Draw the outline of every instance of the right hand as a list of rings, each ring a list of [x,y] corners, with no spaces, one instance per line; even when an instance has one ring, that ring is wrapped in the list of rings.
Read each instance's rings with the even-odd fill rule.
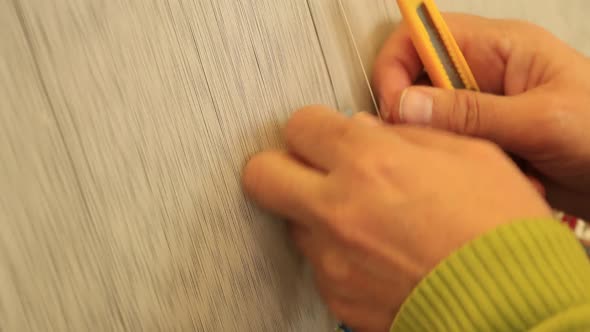
[[[423,125],[490,140],[498,144],[506,150],[526,160],[545,186],[549,200],[554,206],[590,218],[590,60],[541,28],[525,22],[486,19],[473,16],[452,14],[445,17],[483,92],[479,93],[462,90],[445,90],[424,86],[413,86],[423,72],[423,66],[412,44],[407,26],[403,23],[392,35],[381,52],[375,64],[373,84],[379,98],[384,118],[389,122]]]

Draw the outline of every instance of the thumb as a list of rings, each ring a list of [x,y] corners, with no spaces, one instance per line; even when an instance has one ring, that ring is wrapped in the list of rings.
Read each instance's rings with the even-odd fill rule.
[[[529,98],[525,95],[510,97],[499,96],[465,90],[450,90],[427,87],[414,87],[405,88],[394,100],[390,105],[398,105],[395,108],[384,109],[383,116],[389,122],[428,126],[439,129],[455,132],[459,134],[479,137],[491,140],[503,146],[510,147],[522,140],[522,136],[530,133],[531,126],[538,114],[534,109],[535,102],[529,102]]]

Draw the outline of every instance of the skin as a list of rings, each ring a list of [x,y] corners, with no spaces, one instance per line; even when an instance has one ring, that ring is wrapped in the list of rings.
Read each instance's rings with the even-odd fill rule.
[[[451,253],[478,237],[500,226],[516,220],[551,217],[550,208],[538,191],[501,148],[517,153],[528,160],[539,172],[559,185],[567,195],[584,190],[590,156],[588,144],[578,127],[585,124],[590,130],[588,92],[572,83],[586,84],[576,70],[590,66],[585,59],[544,31],[523,23],[487,20],[469,16],[453,15],[446,17],[485,91],[512,96],[500,97],[425,89],[434,96],[433,122],[427,126],[408,125],[398,116],[401,94],[419,77],[421,67],[403,24],[394,32],[377,61],[375,87],[393,125],[379,122],[372,116],[363,113],[349,119],[323,106],[310,106],[296,112],[284,129],[287,151],[266,151],[251,157],[244,171],[243,182],[246,192],[262,207],[287,219],[293,240],[313,266],[317,287],[325,302],[334,315],[348,324],[357,332],[387,332],[401,305],[420,281]],[[465,122],[465,114],[480,111],[476,123]],[[560,121],[557,129],[547,118]],[[572,181],[583,172],[582,181]],[[575,70],[567,69],[573,64],[580,66]],[[474,30],[478,35],[464,33]]]
[[[417,89],[433,97],[433,114],[428,126],[457,133],[491,140],[507,151],[527,161],[527,171],[539,179],[545,189],[551,205],[586,218],[590,218],[590,143],[587,135],[590,125],[590,60],[540,27],[524,22],[504,20],[494,20],[473,16],[448,13],[445,17],[483,92],[449,91],[425,87],[410,87],[422,75],[422,65],[410,39],[407,26],[403,24],[393,33],[376,60],[373,83],[387,121],[391,123],[408,123],[400,111],[400,98],[406,91]]]

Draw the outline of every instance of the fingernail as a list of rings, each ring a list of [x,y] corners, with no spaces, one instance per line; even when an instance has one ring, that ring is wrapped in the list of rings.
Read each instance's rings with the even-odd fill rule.
[[[402,94],[400,101],[399,113],[401,121],[405,123],[419,125],[427,125],[431,123],[433,110],[433,96],[414,88],[407,88]]]

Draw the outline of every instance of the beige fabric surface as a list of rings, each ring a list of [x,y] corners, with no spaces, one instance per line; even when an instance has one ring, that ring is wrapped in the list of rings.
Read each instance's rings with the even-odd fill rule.
[[[286,240],[283,224],[250,204],[242,193],[239,180],[241,168],[249,155],[263,148],[281,146],[280,127],[295,108],[320,102],[342,109],[365,110],[372,106],[335,0],[0,0],[0,331],[330,331],[334,324],[315,292],[304,263]],[[455,0],[438,0],[442,9],[477,13],[487,16],[521,18],[541,24],[586,54],[590,54],[590,2],[583,0]],[[344,0],[354,33],[368,67],[385,37],[400,19],[393,0]]]

